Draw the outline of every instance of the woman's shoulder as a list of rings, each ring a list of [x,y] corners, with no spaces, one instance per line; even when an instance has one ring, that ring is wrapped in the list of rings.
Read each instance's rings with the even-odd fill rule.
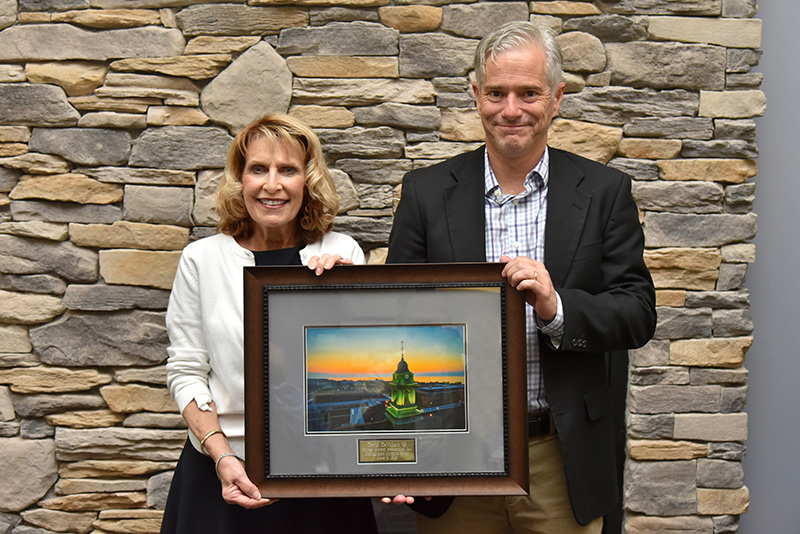
[[[363,252],[355,239],[348,235],[341,233],[332,231],[324,235],[321,240],[306,246],[301,252],[301,257],[306,256],[306,260],[312,256],[326,253],[331,254],[338,254],[344,258],[352,259],[356,263],[363,263],[364,259]]]
[[[187,258],[195,258],[204,257],[210,254],[218,254],[221,250],[233,248],[236,244],[234,237],[219,233],[199,239],[188,244],[183,251],[183,256]]]

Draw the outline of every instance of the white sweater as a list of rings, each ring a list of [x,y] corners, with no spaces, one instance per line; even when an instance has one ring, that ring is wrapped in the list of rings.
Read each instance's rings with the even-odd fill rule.
[[[218,234],[189,244],[183,251],[171,292],[166,319],[170,342],[167,365],[167,385],[181,412],[193,399],[201,409],[208,409],[208,403],[214,401],[219,417],[220,427],[228,437],[232,449],[243,458],[244,452],[243,290],[243,267],[256,265],[253,253],[242,247],[230,236]],[[326,253],[352,259],[355,264],[364,264],[364,255],[355,240],[343,234],[332,232],[323,236],[321,241],[304,247],[300,252],[301,261],[305,266],[311,257]],[[200,451],[199,440],[189,431],[191,443]]]

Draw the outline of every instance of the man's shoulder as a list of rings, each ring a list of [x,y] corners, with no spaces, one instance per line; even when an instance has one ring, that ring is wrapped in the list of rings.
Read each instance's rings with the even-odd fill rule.
[[[607,175],[626,176],[626,174],[618,169],[565,150],[548,147],[550,154],[550,161],[551,169],[555,166],[572,165],[576,167],[588,176],[597,175]]]

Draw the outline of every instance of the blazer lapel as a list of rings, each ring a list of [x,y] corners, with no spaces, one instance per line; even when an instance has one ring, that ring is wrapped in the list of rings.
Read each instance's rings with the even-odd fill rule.
[[[550,147],[550,169],[549,173],[547,217],[546,222],[544,263],[556,288],[563,285],[579,243],[587,217],[591,196],[577,188],[583,177],[583,173],[561,152]]]
[[[461,160],[460,165],[450,170],[457,183],[445,188],[445,217],[449,232],[454,257],[452,261],[461,262],[486,262],[485,247],[484,186],[484,149],[480,148]]]

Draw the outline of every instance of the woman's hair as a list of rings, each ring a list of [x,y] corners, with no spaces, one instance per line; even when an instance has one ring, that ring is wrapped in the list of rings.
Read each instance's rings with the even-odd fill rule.
[[[497,54],[508,50],[535,45],[541,46],[545,54],[547,70],[546,74],[550,90],[555,92],[563,76],[563,62],[560,46],[552,34],[547,30],[527,21],[512,21],[501,26],[483,37],[475,51],[474,61],[477,87],[480,89],[483,85],[487,60],[495,60]]]
[[[242,193],[242,176],[245,165],[247,148],[254,139],[264,138],[272,142],[280,142],[299,150],[304,154],[305,172],[306,176],[302,206],[297,218],[297,231],[304,243],[309,244],[320,240],[324,234],[330,231],[339,206],[339,198],[324,158],[319,139],[312,129],[297,119],[285,114],[271,114],[254,121],[237,134],[228,150],[224,174],[216,194],[216,212],[219,218],[217,230],[231,236],[249,237],[254,231],[254,223],[247,211]]]

